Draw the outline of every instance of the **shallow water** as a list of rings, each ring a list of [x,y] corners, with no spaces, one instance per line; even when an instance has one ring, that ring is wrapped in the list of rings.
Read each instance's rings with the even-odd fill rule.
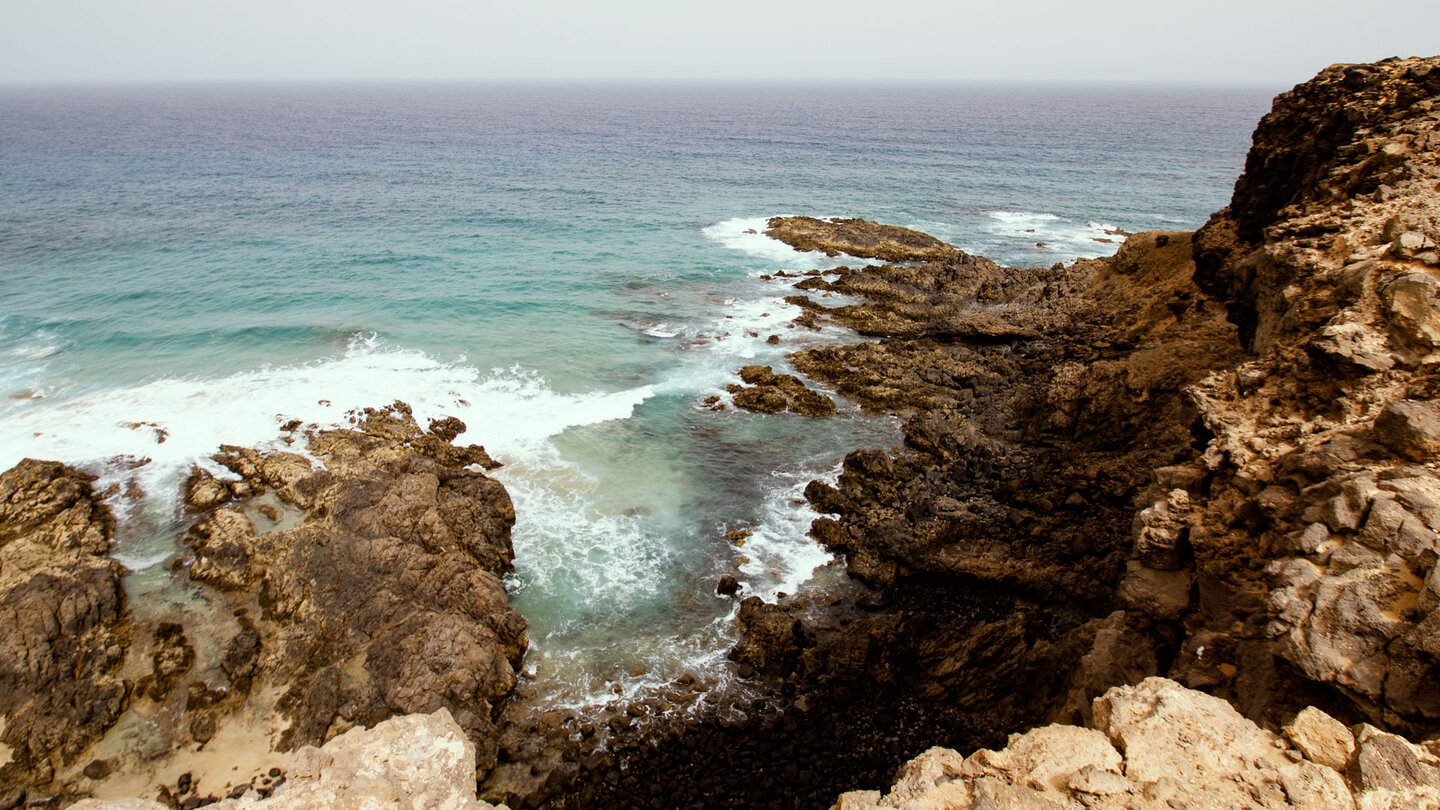
[[[123,519],[116,554],[135,571],[130,592],[144,602],[175,599],[162,564],[176,549],[179,481],[219,445],[272,443],[287,420],[337,425],[351,409],[407,400],[420,418],[455,414],[505,467],[496,472],[516,500],[514,603],[531,623],[533,684],[544,701],[575,706],[643,688],[687,669],[722,674],[733,602],[712,594],[718,576],[736,571],[752,593],[794,592],[828,557],[804,536],[813,513],[795,501],[807,480],[831,473],[849,448],[899,444],[897,425],[847,406],[827,421],[704,409],[746,363],[780,364],[803,342],[853,340],[839,329],[816,333],[788,328],[787,283],[760,274],[833,265],[754,234],[770,214],[854,215],[917,228],[1008,264],[1039,265],[1113,252],[1112,229],[1194,228],[1225,202],[1268,93],[1251,90],[908,87],[437,86],[0,88],[0,466],[28,455],[75,462],[100,472]],[[753,531],[741,548],[724,538],[734,528]]]

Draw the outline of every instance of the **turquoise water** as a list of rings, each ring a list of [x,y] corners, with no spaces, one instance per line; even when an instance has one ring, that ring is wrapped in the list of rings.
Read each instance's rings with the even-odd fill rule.
[[[1269,93],[1250,90],[909,87],[423,86],[0,88],[0,466],[30,455],[82,463],[142,497],[112,499],[123,518],[117,553],[148,582],[167,577],[158,564],[175,551],[176,482],[220,443],[265,444],[289,418],[334,425],[351,409],[405,399],[421,417],[456,414],[506,467],[498,473],[517,501],[515,603],[532,624],[529,666],[547,700],[581,704],[691,668],[721,673],[731,602],[712,596],[715,579],[731,570],[760,595],[796,590],[826,558],[803,534],[813,513],[794,500],[807,479],[831,473],[848,448],[898,444],[897,426],[846,407],[831,421],[703,409],[746,362],[777,364],[804,342],[852,339],[838,330],[816,334],[788,329],[787,287],[759,274],[829,265],[747,232],[775,213],[859,216],[918,228],[1008,264],[1041,265],[1114,251],[1105,229],[1194,228],[1225,202]],[[756,534],[739,549],[723,533],[744,526]]]

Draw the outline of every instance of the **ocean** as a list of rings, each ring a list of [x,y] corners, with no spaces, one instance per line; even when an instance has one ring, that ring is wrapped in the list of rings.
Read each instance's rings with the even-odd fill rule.
[[[831,419],[707,409],[746,363],[787,367],[786,354],[812,342],[856,340],[841,329],[794,330],[787,281],[760,276],[845,263],[794,251],[757,233],[772,215],[855,216],[918,229],[1005,264],[1034,267],[1113,253],[1123,231],[1193,229],[1226,203],[1270,89],[1117,87],[431,84],[371,86],[0,87],[0,470],[28,456],[66,461],[97,473],[119,518],[115,553],[133,572],[126,580],[134,605],[156,610],[194,597],[163,565],[179,551],[179,482],[222,444],[267,445],[291,418],[322,426],[344,424],[351,410],[405,400],[421,419],[454,414],[470,426],[460,441],[481,443],[506,466],[495,472],[517,503],[512,602],[531,624],[526,679],[543,705],[581,707],[636,694],[686,671],[724,679],[735,601],[714,595],[717,578],[734,572],[751,595],[844,587],[837,565],[804,534],[815,515],[799,496],[808,480],[834,475],[848,450],[900,444],[898,421],[865,415],[846,401]],[[752,532],[740,547],[725,536],[735,528]]]

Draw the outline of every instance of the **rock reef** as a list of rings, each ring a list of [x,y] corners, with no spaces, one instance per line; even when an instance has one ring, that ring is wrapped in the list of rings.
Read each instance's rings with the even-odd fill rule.
[[[906,414],[905,453],[852,453],[836,487],[813,483],[806,494],[822,513],[812,534],[845,557],[851,573],[883,590],[923,578],[992,586],[1074,620],[1052,643],[1131,633],[1145,667],[1235,700],[1251,717],[1275,716],[1308,698],[1346,704],[1345,714],[1415,733],[1433,731],[1440,716],[1434,684],[1438,481],[1431,465],[1440,424],[1431,401],[1437,386],[1431,333],[1440,336],[1440,291],[1432,245],[1440,230],[1436,59],[1335,67],[1281,97],[1260,125],[1232,204],[1198,232],[1132,235],[1115,257],[1046,270],[1015,270],[960,254],[918,266],[844,270],[823,288],[860,296],[867,302],[818,313],[882,340],[858,346],[808,349],[794,357],[797,369],[859,400],[867,408]],[[1093,672],[1047,686],[1055,705],[1086,713]],[[825,673],[823,643],[805,654]]]
[[[826,416],[834,413],[836,409],[834,401],[823,394],[812,390],[796,376],[787,374],[776,374],[770,366],[749,365],[742,368],[739,374],[745,385],[732,385],[729,389],[736,407],[763,413],[778,413],[787,411],[812,416]]]
[[[109,556],[114,520],[91,486],[94,478],[57,463],[27,459],[0,476],[0,805],[11,807],[25,800],[29,788],[49,785],[58,769],[73,761],[120,716],[130,691],[119,672],[134,632],[125,615],[125,595],[120,582],[124,568]]]
[[[769,218],[764,234],[802,251],[817,251],[831,257],[846,254],[859,258],[875,258],[889,262],[925,261],[943,258],[956,252],[953,247],[930,235],[899,227],[860,219],[821,219],[805,216]]]

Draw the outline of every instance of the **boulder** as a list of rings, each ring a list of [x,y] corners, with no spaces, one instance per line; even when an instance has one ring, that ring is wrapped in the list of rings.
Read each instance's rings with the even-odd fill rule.
[[[1389,403],[1374,421],[1375,439],[1398,455],[1410,461],[1423,462],[1435,458],[1440,452],[1440,404],[1425,400],[1401,400]]]

